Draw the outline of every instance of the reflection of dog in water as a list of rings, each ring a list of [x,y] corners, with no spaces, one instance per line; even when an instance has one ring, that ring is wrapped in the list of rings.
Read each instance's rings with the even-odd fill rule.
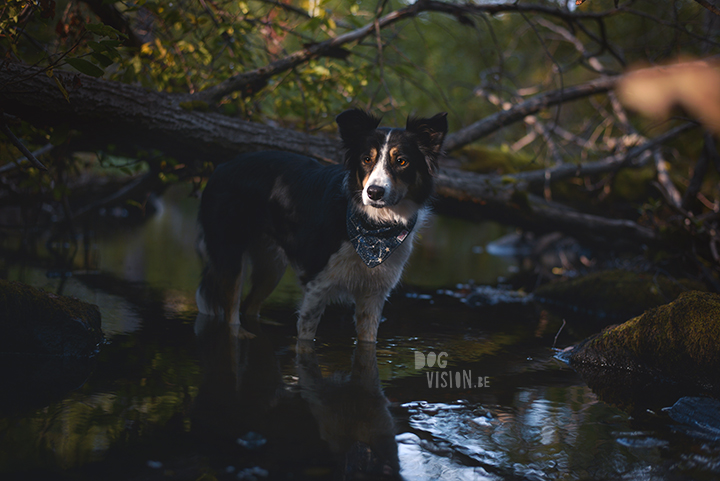
[[[359,343],[354,354],[351,373],[343,375],[336,373],[324,378],[311,341],[299,341],[295,359],[298,379],[298,385],[288,385],[283,379],[281,366],[276,355],[277,344],[255,322],[248,325],[259,335],[253,340],[239,339],[228,324],[221,319],[200,314],[195,322],[203,379],[193,403],[191,415],[193,433],[212,446],[215,442],[220,451],[251,435],[267,442],[262,449],[242,450],[247,459],[238,459],[239,463],[248,462],[272,471],[274,465],[296,466],[294,474],[299,475],[309,466],[332,469],[340,464],[344,479],[398,479],[398,449],[394,435],[394,423],[380,385],[374,343]]]
[[[416,229],[427,215],[427,203],[433,190],[433,175],[437,169],[437,160],[447,128],[446,114],[424,119],[408,119],[406,129],[378,128],[380,119],[356,109],[343,112],[336,118],[346,153],[344,165],[323,165],[309,157],[283,152],[260,152],[248,154],[218,166],[203,192],[199,215],[202,238],[200,249],[207,261],[196,297],[199,311],[211,315],[223,315],[241,337],[254,337],[240,325],[241,312],[244,318],[258,317],[262,304],[278,284],[289,264],[296,272],[304,291],[297,323],[299,339],[313,339],[326,304],[336,301],[354,303],[357,334],[360,340],[374,342],[385,299],[397,283],[411,252]],[[240,305],[244,276],[252,265],[251,289]]]
[[[323,378],[315,352],[311,348],[303,349],[301,345],[304,341],[299,341],[297,368],[303,398],[307,401],[318,424],[321,437],[328,443],[331,451],[339,457],[344,469],[343,479],[399,479],[399,466],[398,449],[394,431],[394,422],[388,408],[388,401],[381,389],[374,344],[361,342],[356,347],[353,358],[351,372],[348,376],[337,373]]]

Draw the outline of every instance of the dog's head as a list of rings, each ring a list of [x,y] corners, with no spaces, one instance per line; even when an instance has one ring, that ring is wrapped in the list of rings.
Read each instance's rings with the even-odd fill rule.
[[[348,171],[347,186],[354,199],[370,218],[381,220],[405,220],[427,201],[432,192],[432,175],[437,171],[437,161],[447,129],[446,113],[441,113],[429,118],[408,118],[405,129],[378,128],[380,119],[359,109],[352,109],[339,114],[336,119],[345,150],[345,165]]]

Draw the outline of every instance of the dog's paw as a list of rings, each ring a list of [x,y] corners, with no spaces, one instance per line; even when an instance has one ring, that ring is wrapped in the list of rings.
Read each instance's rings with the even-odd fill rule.
[[[241,327],[240,327],[237,333],[237,337],[240,339],[252,339],[256,337],[256,334],[254,334]]]
[[[237,338],[242,339],[253,339],[257,335],[250,332],[245,329],[239,324],[233,324],[230,324],[232,332]]]
[[[314,344],[314,340],[310,339],[297,339],[296,348],[296,352],[299,354],[309,354],[314,353],[315,348]]]

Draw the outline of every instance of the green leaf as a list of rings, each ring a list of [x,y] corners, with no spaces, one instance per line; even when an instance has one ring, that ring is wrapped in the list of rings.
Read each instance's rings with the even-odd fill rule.
[[[85,28],[92,33],[101,36],[111,37],[118,38],[127,38],[127,35],[108,25],[102,24],[94,24],[86,24]]]
[[[101,53],[97,52],[93,52],[91,55],[103,68],[107,68],[108,67],[114,63],[114,61],[107,56]]]
[[[100,77],[104,74],[104,70],[100,68],[92,63],[86,60],[78,58],[70,58],[65,60],[69,64],[74,68],[84,74],[95,77]]]
[[[119,40],[115,40],[105,39],[106,40],[101,40],[99,43],[109,51],[115,51],[115,49],[123,44],[123,42]]]

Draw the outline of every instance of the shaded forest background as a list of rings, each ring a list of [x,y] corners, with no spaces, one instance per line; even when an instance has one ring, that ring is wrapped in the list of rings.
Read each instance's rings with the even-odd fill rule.
[[[244,150],[277,149],[299,152],[333,163],[340,158],[333,116],[348,107],[362,107],[383,115],[385,125],[402,125],[408,114],[430,115],[447,110],[451,128],[438,181],[438,210],[474,218],[493,218],[539,233],[560,232],[608,248],[642,251],[655,261],[671,259],[718,291],[720,195],[718,188],[720,165],[715,139],[720,130],[720,69],[717,64],[720,42],[720,10],[706,0],[661,2],[637,0],[537,1],[516,3],[417,1],[210,1],[9,1],[0,10],[0,228],[21,231],[28,240],[50,231],[77,242],[79,226],[120,204],[139,217],[147,213],[149,196],[179,182],[192,182],[198,192],[215,165]]]

